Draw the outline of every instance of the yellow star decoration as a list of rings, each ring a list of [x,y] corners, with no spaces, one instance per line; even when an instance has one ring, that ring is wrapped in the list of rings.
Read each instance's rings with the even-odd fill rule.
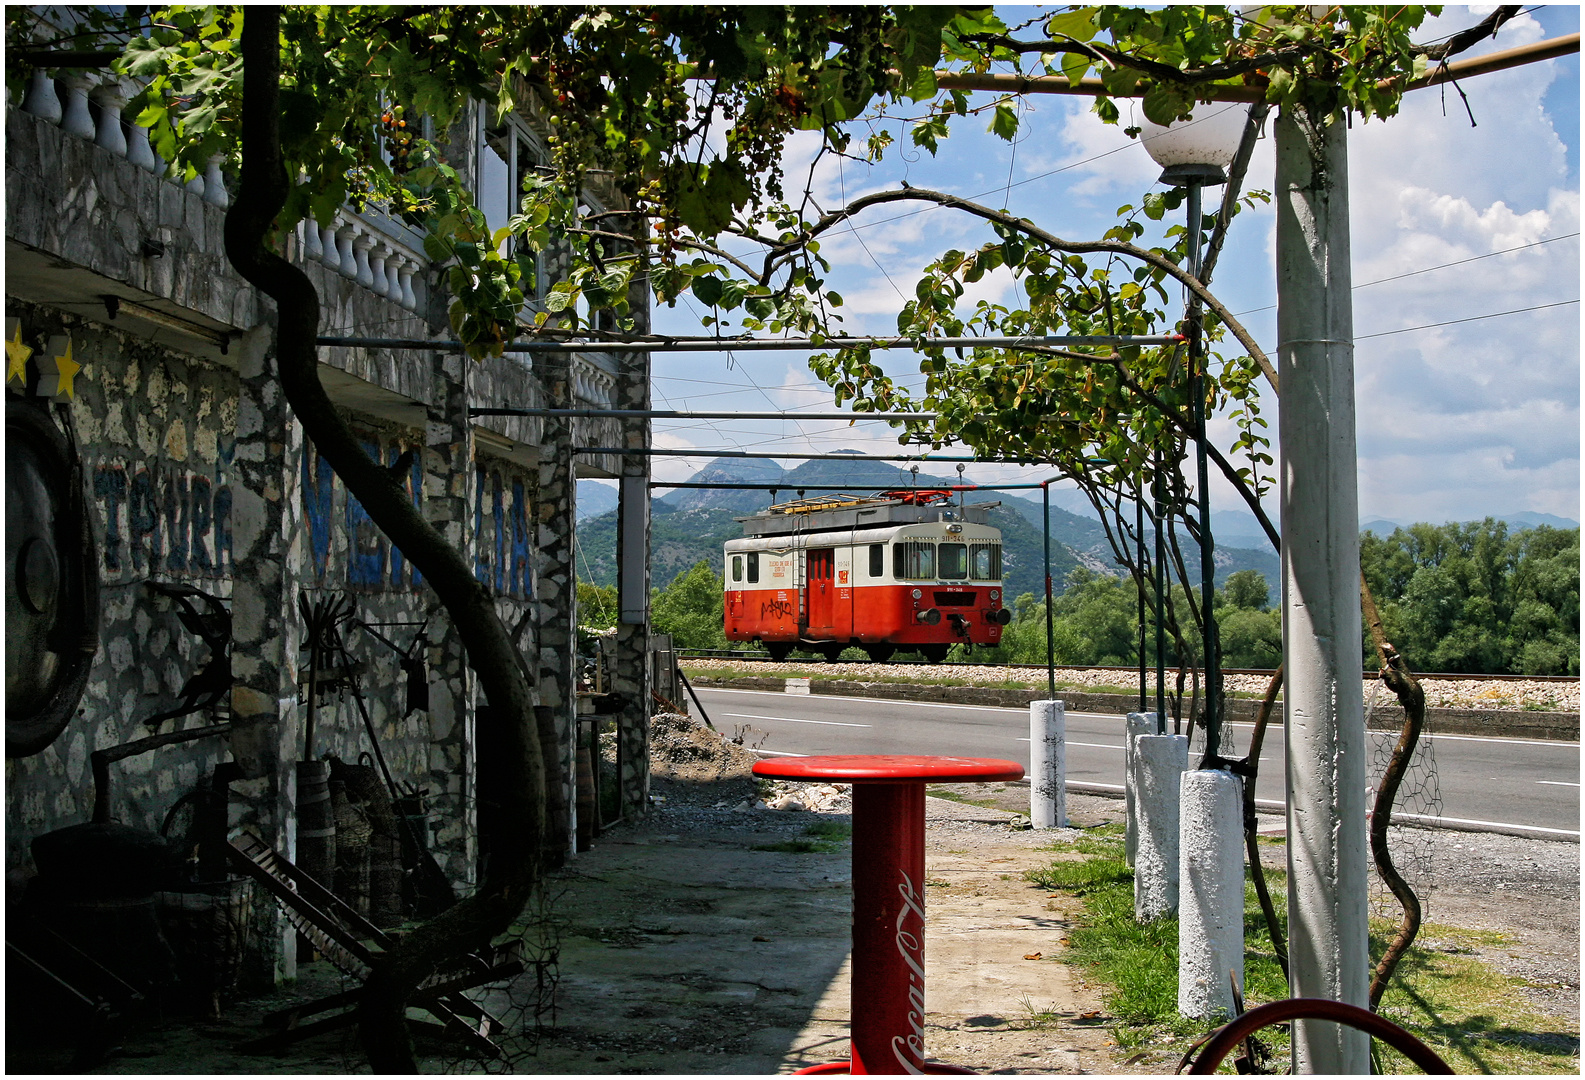
[[[43,369],[37,392],[41,396],[57,399],[72,399],[74,395],[74,379],[83,367],[73,359],[73,345],[69,334],[52,338],[47,355],[48,364],[40,365]]]
[[[8,387],[14,379],[25,389],[27,378],[26,365],[34,350],[22,341],[22,329],[20,319],[6,320],[14,325],[8,329],[7,339],[4,346],[7,358],[6,381]]]

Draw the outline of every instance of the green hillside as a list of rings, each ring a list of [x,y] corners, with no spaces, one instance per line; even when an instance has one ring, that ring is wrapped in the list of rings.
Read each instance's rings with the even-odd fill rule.
[[[719,573],[724,542],[742,534],[736,519],[770,505],[770,491],[719,489],[679,489],[652,501],[652,584],[662,588],[703,558]],[[856,456],[854,461],[819,460],[809,462],[784,473],[771,462],[755,459],[717,459],[698,473],[699,481],[726,482],[787,483],[776,495],[779,502],[796,498],[800,486],[835,485],[861,495],[888,488],[945,486],[958,481],[921,472],[917,477],[890,464]],[[1002,501],[1004,505],[990,510],[990,523],[1003,530],[1005,589],[1010,599],[1024,593],[1043,593],[1043,538],[1040,530],[996,492],[969,497],[969,503]],[[602,585],[616,584],[615,544],[617,515],[614,510],[578,522],[579,579]],[[1051,571],[1055,588],[1060,589],[1068,572],[1080,562],[1071,549],[1053,540]]]

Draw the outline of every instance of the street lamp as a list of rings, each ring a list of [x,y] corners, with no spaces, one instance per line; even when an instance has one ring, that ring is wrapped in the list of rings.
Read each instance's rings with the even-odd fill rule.
[[[1164,126],[1145,120],[1141,137],[1147,151],[1163,169],[1160,182],[1187,188],[1187,271],[1198,281],[1201,270],[1201,188],[1227,183],[1226,173],[1238,151],[1247,122],[1248,106],[1201,103],[1191,118]],[[1210,527],[1204,379],[1199,298],[1191,294],[1186,307],[1191,398],[1193,402],[1200,502],[1202,625],[1206,691],[1205,706],[1206,732],[1205,767],[1212,767],[1219,751],[1222,703],[1219,651],[1213,610],[1214,590],[1214,551]],[[1158,560],[1158,606],[1161,593],[1161,568]],[[1163,718],[1158,717],[1158,730],[1162,730]]]

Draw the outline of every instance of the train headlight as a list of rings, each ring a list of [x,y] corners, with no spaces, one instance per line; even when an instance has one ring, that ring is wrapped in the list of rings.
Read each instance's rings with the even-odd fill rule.
[[[918,600],[922,598],[922,591],[919,589],[913,589],[911,594],[913,599]]]
[[[999,600],[1000,596],[999,590],[992,589],[989,593],[989,599],[994,602]]]

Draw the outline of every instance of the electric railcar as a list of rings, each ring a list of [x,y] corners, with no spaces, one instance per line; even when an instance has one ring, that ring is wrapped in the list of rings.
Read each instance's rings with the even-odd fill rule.
[[[796,647],[816,650],[833,660],[846,647],[861,646],[875,662],[885,661],[899,650],[917,652],[939,663],[953,644],[996,645],[1012,616],[1003,602],[1001,533],[986,523],[992,504],[954,505],[949,492],[914,490],[881,493],[876,497],[836,496],[800,499],[743,519],[744,536],[725,543],[725,636],[732,641],[760,641],[774,659],[783,659]]]

